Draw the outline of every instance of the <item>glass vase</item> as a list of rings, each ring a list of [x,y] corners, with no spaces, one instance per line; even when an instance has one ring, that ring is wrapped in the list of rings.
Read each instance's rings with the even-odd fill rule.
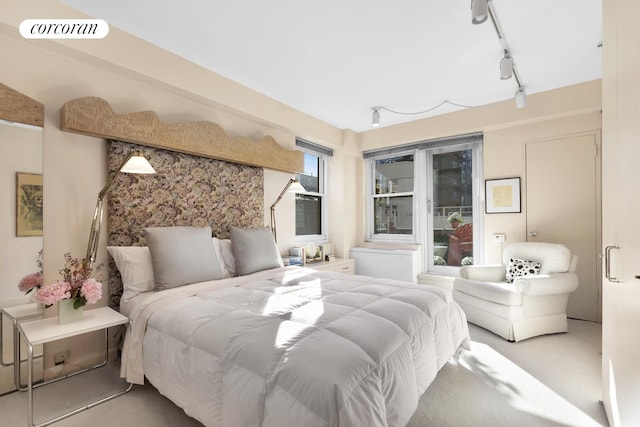
[[[58,302],[58,323],[61,324],[77,321],[83,319],[83,311],[84,307],[74,308],[74,299],[66,299]]]

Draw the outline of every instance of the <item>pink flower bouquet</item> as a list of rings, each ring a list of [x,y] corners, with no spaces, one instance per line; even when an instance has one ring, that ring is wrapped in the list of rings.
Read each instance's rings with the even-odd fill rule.
[[[42,285],[43,281],[43,272],[42,249],[38,253],[36,264],[38,268],[38,272],[33,273],[29,274],[21,279],[18,285],[19,290],[27,295],[35,289],[39,289]]]
[[[42,286],[43,277],[41,272],[35,272],[37,273],[32,273],[26,276],[21,279],[18,286],[20,291],[26,294],[30,293],[34,288],[38,288]]]
[[[95,304],[102,296],[102,284],[91,277],[93,273],[91,266],[85,263],[81,259],[72,257],[69,253],[65,253],[65,266],[59,272],[64,280],[51,284],[38,287],[36,299],[47,307],[62,300],[69,299],[74,299],[74,308],[80,308],[87,304]]]

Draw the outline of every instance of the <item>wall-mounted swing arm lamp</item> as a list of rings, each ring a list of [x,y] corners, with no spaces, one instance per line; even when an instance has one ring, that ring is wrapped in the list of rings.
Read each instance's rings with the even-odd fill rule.
[[[275,210],[276,206],[287,192],[292,193],[296,193],[305,192],[305,189],[296,178],[292,177],[287,183],[281,192],[278,197],[270,207],[270,224],[274,239],[277,244],[277,236],[276,225]]]
[[[85,265],[89,266],[95,261],[96,257],[99,238],[103,214],[104,198],[117,181],[117,179],[121,173],[142,174],[155,174],[156,172],[141,152],[137,151],[132,151],[127,156],[115,174],[109,180],[103,189],[99,192],[91,226],[86,256],[84,260]]]

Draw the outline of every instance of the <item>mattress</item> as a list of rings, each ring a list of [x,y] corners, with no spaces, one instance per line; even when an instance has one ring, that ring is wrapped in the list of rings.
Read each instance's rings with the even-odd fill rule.
[[[145,377],[162,393],[191,416],[208,426],[405,426],[415,411],[419,399],[445,363],[461,349],[469,347],[469,336],[465,315],[446,290],[438,287],[293,267],[283,267],[235,278],[200,283],[163,291],[145,293],[131,300],[126,307],[133,324],[123,347],[122,375],[132,382],[142,383]]]

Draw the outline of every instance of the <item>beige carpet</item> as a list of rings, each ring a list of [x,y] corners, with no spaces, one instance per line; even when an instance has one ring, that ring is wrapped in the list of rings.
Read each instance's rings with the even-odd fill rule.
[[[472,351],[463,353],[457,363],[451,360],[440,372],[437,378],[420,400],[419,408],[409,424],[410,427],[427,426],[453,426],[458,427],[477,426],[608,426],[601,402],[601,325],[590,322],[570,320],[569,333],[537,337],[517,343],[510,343],[481,328],[471,325]]]
[[[607,426],[606,418],[600,402],[600,369],[601,327],[595,323],[570,320],[570,333],[533,338],[519,343],[510,343],[480,328],[470,325],[472,340],[472,351],[463,353],[458,361],[449,361],[420,401],[419,407],[408,427],[485,426]],[[198,422],[186,416],[184,412],[158,393],[151,385],[135,387],[130,393],[53,424],[54,427],[84,427],[123,426],[150,427],[201,426]],[[113,368],[94,371],[36,389],[36,424],[57,415],[66,407],[84,406],[88,397],[94,399],[105,395],[122,386],[117,380],[117,372]],[[0,426],[26,426],[27,394],[15,392],[0,398]]]

